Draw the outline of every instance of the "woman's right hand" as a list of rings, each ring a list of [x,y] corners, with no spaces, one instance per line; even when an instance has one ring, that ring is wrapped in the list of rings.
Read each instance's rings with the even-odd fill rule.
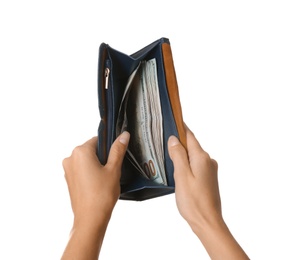
[[[213,159],[211,159],[208,153],[204,151],[192,132],[186,126],[187,147],[187,151],[175,136],[171,136],[168,141],[168,145],[169,153],[174,165],[174,173],[176,201],[178,209],[181,215],[188,223],[203,244],[211,259],[249,259],[230,232],[223,219],[221,208],[221,201],[219,191],[217,174],[218,168],[217,162]]]

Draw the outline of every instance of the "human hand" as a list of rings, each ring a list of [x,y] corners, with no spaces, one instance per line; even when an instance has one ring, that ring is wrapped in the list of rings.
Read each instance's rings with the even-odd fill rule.
[[[174,165],[174,176],[176,188],[175,192],[176,196],[176,201],[178,209],[183,218],[188,222],[193,229],[198,226],[215,218],[222,218],[221,207],[221,202],[219,192],[217,174],[217,162],[211,158],[202,148],[192,132],[186,127],[187,147],[188,153],[175,136],[170,137],[168,145],[169,149],[169,153]]]
[[[71,156],[63,160],[63,165],[70,196],[72,208],[74,213],[75,220],[90,216],[91,218],[96,214],[110,215],[120,195],[120,188],[121,166],[127,147],[129,140],[129,132],[125,132],[119,136],[113,144],[110,151],[107,163],[105,166],[101,165],[96,155],[97,137],[91,139],[82,145],[75,148],[73,151]]]
[[[106,166],[101,165],[96,155],[97,137],[91,139],[82,145],[74,149],[71,156],[63,160],[63,165],[70,196],[72,209],[74,214],[74,222],[69,241],[65,249],[61,259],[98,259],[105,232],[113,209],[120,195],[120,188],[121,166],[126,151],[130,136],[128,132],[124,132],[114,142],[111,148]]]
[[[179,211],[182,216],[188,223],[203,244],[211,259],[230,259],[232,260],[249,259],[246,254],[234,238],[224,221],[222,216],[221,205],[221,201],[219,191],[217,174],[218,166],[216,161],[210,158],[209,154],[203,150],[193,133],[185,126],[187,139],[187,152],[176,137],[171,136],[168,141],[168,145],[169,153],[174,165],[174,173],[176,202]]]

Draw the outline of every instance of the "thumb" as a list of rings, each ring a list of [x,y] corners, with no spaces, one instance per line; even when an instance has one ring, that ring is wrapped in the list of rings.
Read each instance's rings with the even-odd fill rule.
[[[190,166],[189,162],[188,155],[185,149],[180,142],[177,137],[173,136],[170,136],[168,140],[168,149],[170,157],[173,162],[174,166],[174,177],[175,179],[180,177],[180,175],[182,175],[190,170]]]
[[[108,158],[107,164],[113,166],[117,167],[117,166],[121,167],[124,156],[126,152],[130,137],[130,134],[126,131],[123,132],[123,133],[119,135],[112,145],[110,151]]]

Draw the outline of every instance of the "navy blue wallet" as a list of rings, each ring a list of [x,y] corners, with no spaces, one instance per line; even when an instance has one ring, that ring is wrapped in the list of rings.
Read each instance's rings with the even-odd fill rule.
[[[144,175],[140,173],[143,166],[132,164],[130,156],[125,156],[122,168],[122,173],[120,182],[121,186],[121,192],[120,199],[140,201],[174,193],[175,187],[173,175],[173,165],[168,153],[167,143],[168,139],[171,135],[177,136],[185,148],[186,146],[186,138],[175,70],[169,38],[162,38],[157,40],[131,55],[125,54],[111,47],[107,43],[102,43],[99,48],[98,71],[98,98],[100,115],[101,119],[98,130],[98,139],[97,154],[99,159],[102,164],[106,164],[111,145],[122,130],[117,128],[119,120],[123,119],[123,113],[120,112],[122,102],[125,106],[125,114],[131,113],[132,107],[125,100],[125,94],[129,85],[129,80],[138,69],[141,63],[154,60],[156,65],[155,75],[158,86],[159,102],[162,118],[161,124],[162,132],[160,140],[163,148],[163,164],[166,181],[163,183],[157,183],[153,176]],[[132,129],[134,120],[128,117],[128,124],[125,129],[131,133],[131,137],[130,142],[135,139]],[[139,144],[133,144],[131,152],[133,158],[139,157]],[[131,89],[128,99],[134,98],[136,92]],[[152,160],[149,165],[151,169]],[[133,107],[133,102],[129,102]]]

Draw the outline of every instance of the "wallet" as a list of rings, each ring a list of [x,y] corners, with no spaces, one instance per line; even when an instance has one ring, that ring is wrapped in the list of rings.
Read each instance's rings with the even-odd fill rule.
[[[140,173],[138,168],[130,162],[129,156],[125,156],[122,166],[120,183],[121,187],[120,199],[129,200],[140,201],[174,193],[175,189],[175,185],[173,175],[174,170],[172,161],[169,156],[167,144],[168,139],[171,135],[175,135],[180,141],[185,148],[186,146],[186,135],[184,126],[176,76],[171,48],[169,39],[165,38],[160,38],[143,48],[133,54],[128,55],[111,47],[107,43],[102,43],[99,48],[98,67],[98,100],[100,116],[101,120],[98,129],[98,133],[97,154],[101,164],[105,165],[107,161],[108,155],[112,144],[119,134],[117,127],[119,117],[123,117],[123,114],[119,115],[122,101],[124,102],[126,89],[129,85],[129,79],[142,62],[146,62],[155,58],[156,66],[156,78],[157,78],[160,107],[162,118],[161,126],[162,130],[160,141],[163,147],[163,165],[166,178],[166,184],[156,182],[150,178],[146,178]],[[137,156],[135,148],[132,152],[133,157]],[[130,140],[134,138],[133,133],[131,133]],[[128,112],[132,109],[128,107]],[[131,132],[131,129],[125,129]],[[130,95],[129,98],[134,97]]]

